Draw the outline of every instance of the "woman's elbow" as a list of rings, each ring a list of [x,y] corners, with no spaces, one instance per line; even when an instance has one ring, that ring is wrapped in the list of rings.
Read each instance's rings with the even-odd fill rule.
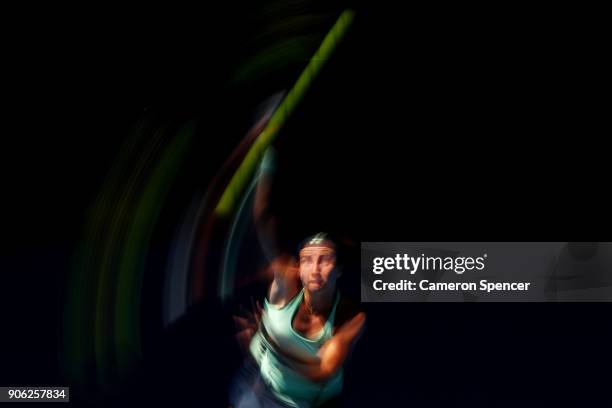
[[[310,381],[319,383],[326,382],[333,377],[337,370],[337,368],[323,367],[322,365],[319,369],[307,376]]]

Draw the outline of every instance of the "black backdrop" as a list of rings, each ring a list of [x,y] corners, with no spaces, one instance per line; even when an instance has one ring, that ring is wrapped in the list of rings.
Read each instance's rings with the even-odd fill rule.
[[[604,124],[605,64],[598,11],[505,5],[496,8],[455,6],[407,7],[353,4],[358,14],[350,33],[321,73],[278,140],[279,176],[275,183],[274,203],[287,237],[330,226],[358,241],[496,240],[603,241],[611,239]],[[179,123],[195,118],[210,122],[200,134],[206,160],[198,162],[195,149],[192,167],[209,176],[245,131],[255,105],[265,97],[292,84],[300,70],[294,66],[248,88],[228,89],[223,85],[247,48],[243,39],[259,29],[250,17],[261,6],[233,3],[169,10],[144,8],[93,10],[16,10],[15,28],[10,25],[3,127],[2,274],[5,280],[3,385],[63,384],[57,355],[62,288],[87,211],[124,139],[143,115]],[[347,406],[540,406],[545,403],[601,406],[611,399],[607,386],[611,337],[609,304],[367,304],[368,328],[349,364],[346,387]],[[227,381],[238,361],[225,311],[205,303],[151,347],[160,347],[146,362],[147,369],[113,402],[157,399],[147,392],[153,385],[168,384],[163,399],[182,392],[182,403],[222,405]],[[215,132],[231,135],[210,141],[204,135]],[[326,10],[341,10],[342,4],[328,4]],[[219,327],[214,338],[204,328]]]

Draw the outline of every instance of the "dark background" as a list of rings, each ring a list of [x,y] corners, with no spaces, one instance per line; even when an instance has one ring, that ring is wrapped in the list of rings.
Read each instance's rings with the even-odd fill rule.
[[[403,7],[354,4],[357,14],[351,31],[321,73],[278,139],[279,176],[275,183],[274,204],[287,236],[330,226],[357,241],[607,241],[610,237],[605,108],[608,69],[599,11],[545,6]],[[246,38],[257,32],[259,20],[251,18],[263,5],[232,3],[189,8],[80,9],[14,10],[15,24],[7,26],[2,141],[2,264],[4,312],[2,385],[64,385],[58,358],[59,318],[64,281],[88,209],[124,140],[142,116],[178,123],[196,118],[205,124],[198,142],[207,148],[200,162],[195,148],[189,168],[202,171],[203,184],[242,136],[258,103],[278,90],[289,88],[301,70],[297,64],[273,73],[249,87],[228,87],[229,73],[249,51]],[[348,366],[345,395],[347,406],[559,406],[605,406],[611,399],[608,384],[611,353],[610,304],[367,304],[368,328]],[[185,405],[222,406],[226,382],[238,363],[227,315],[212,302],[201,305],[161,338],[152,340],[145,370],[109,403],[158,399],[137,391],[168,384],[159,399],[168,401],[180,391]],[[343,3],[314,4],[310,7],[342,11]],[[186,178],[182,189],[191,190],[198,183]],[[208,140],[208,133],[229,135]],[[216,327],[214,338],[204,327]],[[284,18],[281,11],[269,18]]]

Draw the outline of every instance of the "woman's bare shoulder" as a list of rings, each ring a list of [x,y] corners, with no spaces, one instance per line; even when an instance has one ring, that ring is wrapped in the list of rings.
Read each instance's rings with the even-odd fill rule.
[[[280,256],[273,260],[270,266],[270,275],[272,275],[272,281],[268,293],[268,302],[276,306],[281,307],[286,304],[297,295],[301,287],[299,276],[299,268],[295,258],[287,256]]]

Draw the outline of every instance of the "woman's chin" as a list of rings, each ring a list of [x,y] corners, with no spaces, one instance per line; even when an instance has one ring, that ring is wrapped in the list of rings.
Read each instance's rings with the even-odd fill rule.
[[[314,282],[310,282],[309,284],[308,282],[307,289],[312,292],[313,292],[321,290],[323,287],[322,283]]]

